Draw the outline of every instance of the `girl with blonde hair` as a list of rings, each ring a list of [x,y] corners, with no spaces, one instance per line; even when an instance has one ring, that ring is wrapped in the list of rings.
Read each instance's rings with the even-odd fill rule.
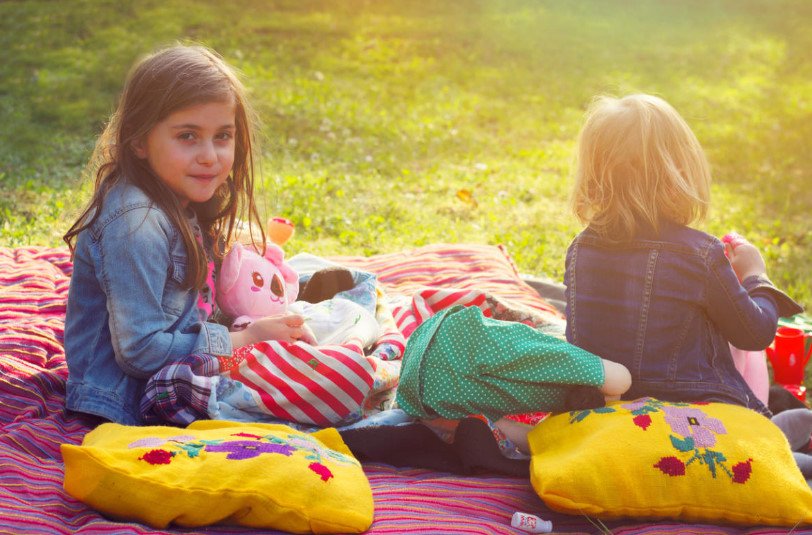
[[[635,94],[621,98],[599,97],[593,102],[579,137],[577,167],[572,198],[573,213],[587,226],[569,246],[566,258],[567,341],[604,358],[627,366],[633,382],[623,399],[651,396],[667,401],[718,401],[746,406],[769,416],[769,410],[758,400],[734,366],[728,342],[743,350],[763,350],[773,340],[779,316],[793,315],[802,309],[767,279],[765,264],[757,248],[740,238],[725,244],[715,237],[688,226],[706,217],[710,201],[710,168],[699,141],[679,113],[663,99],[651,95]]]

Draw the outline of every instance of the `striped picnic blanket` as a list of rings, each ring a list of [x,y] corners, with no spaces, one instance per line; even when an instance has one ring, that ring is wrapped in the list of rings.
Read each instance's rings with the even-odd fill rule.
[[[144,534],[157,532],[145,525],[109,520],[66,494],[62,488],[63,466],[59,448],[61,443],[79,444],[84,436],[97,422],[64,411],[66,368],[62,344],[65,307],[71,264],[67,249],[42,247],[0,248],[0,455],[0,534]],[[521,533],[509,525],[512,514],[518,510],[552,520],[557,532],[594,533],[602,531],[586,518],[554,513],[547,509],[534,493],[527,478],[460,476],[420,469],[398,469],[382,464],[369,464],[364,467],[371,484],[375,502],[375,521],[368,533],[479,534],[504,534]],[[561,316],[520,279],[506,252],[499,247],[480,245],[433,245],[406,252],[365,257],[339,257],[335,261],[375,273],[389,295],[413,296],[427,288],[465,290],[477,290],[554,319]],[[604,523],[615,534],[675,533],[716,534],[779,534],[787,530],[754,527],[746,529],[706,525],[630,521]],[[421,305],[400,311],[401,326],[412,316],[439,305],[432,300],[448,298],[450,294],[428,290]],[[170,530],[163,532],[193,535],[250,533],[250,530],[221,526],[195,530]],[[809,535],[812,531],[794,530]]]

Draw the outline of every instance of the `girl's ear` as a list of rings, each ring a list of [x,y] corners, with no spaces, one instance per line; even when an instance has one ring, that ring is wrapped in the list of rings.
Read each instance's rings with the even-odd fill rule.
[[[133,142],[131,146],[132,146],[133,151],[138,158],[142,159],[146,159],[148,155],[147,153],[146,146],[143,139],[138,140]]]

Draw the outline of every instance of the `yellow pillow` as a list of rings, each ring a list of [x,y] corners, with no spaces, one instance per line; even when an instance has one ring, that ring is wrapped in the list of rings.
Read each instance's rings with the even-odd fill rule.
[[[114,518],[140,521],[156,528],[165,528],[171,523],[181,526],[192,527],[223,523],[301,533],[363,532],[371,525],[373,518],[373,500],[370,485],[359,463],[352,455],[335,429],[330,428],[307,434],[283,425],[255,424],[202,420],[185,428],[124,426],[107,422],[86,435],[81,446],[62,444],[61,449],[65,466],[64,487],[68,494]]]
[[[676,519],[690,521],[724,521],[741,524],[790,526],[812,524],[812,493],[795,462],[785,436],[768,418],[742,407],[718,403],[668,403],[649,398],[633,401],[618,401],[596,410],[576,411],[551,416],[537,425],[529,435],[531,454],[531,484],[547,506],[559,512],[588,515],[607,519],[623,517]]]

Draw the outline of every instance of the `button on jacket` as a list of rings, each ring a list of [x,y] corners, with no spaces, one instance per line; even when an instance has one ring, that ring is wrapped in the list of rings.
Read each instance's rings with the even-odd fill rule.
[[[66,314],[65,349],[69,373],[66,404],[68,409],[96,415],[115,422],[129,425],[140,423],[138,407],[146,379],[166,364],[196,352],[218,355],[231,354],[232,349],[228,329],[221,325],[202,321],[197,304],[197,291],[182,288],[182,283],[186,275],[187,255],[180,233],[161,209],[154,205],[141,189],[123,181],[111,188],[103,204],[101,216],[77,238]]]
[[[740,284],[724,253],[724,246],[717,238],[687,227],[665,223],[658,235],[649,230],[630,242],[616,243],[605,240],[588,228],[576,237],[567,252],[565,279],[567,307],[567,341],[602,357],[625,365],[631,372],[633,384],[623,399],[650,396],[669,401],[720,401],[746,406],[766,414],[770,413],[752,392],[735,368],[728,342],[743,350],[763,350],[774,338],[778,317],[799,313],[801,308],[763,276],[748,277]]]

